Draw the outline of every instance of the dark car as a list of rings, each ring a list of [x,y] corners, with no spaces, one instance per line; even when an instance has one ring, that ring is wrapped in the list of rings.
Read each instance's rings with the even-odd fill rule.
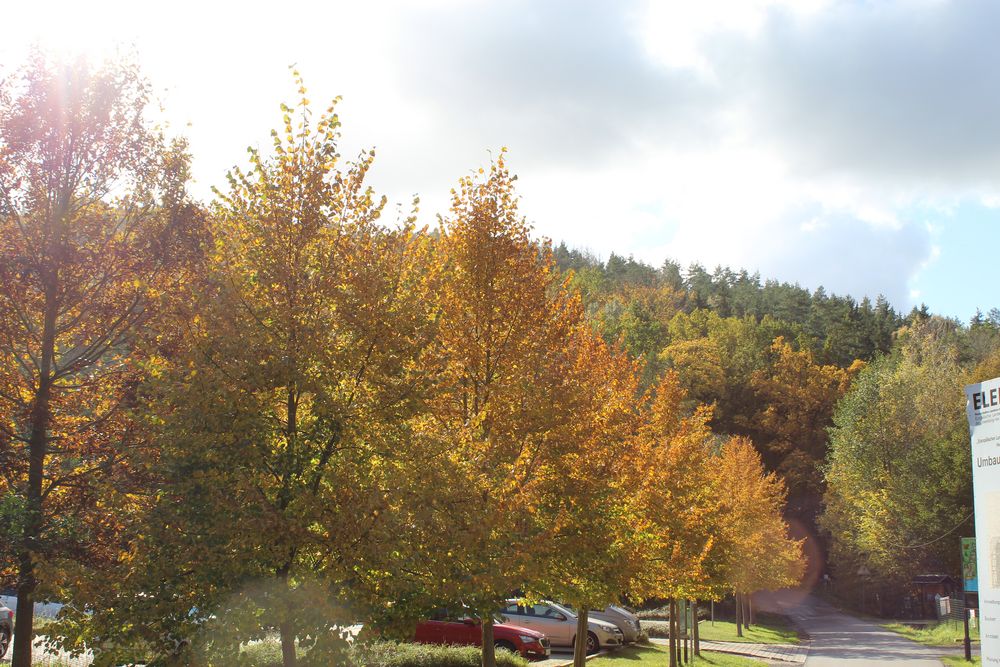
[[[14,612],[7,607],[0,604],[0,658],[5,656],[12,638],[14,625]]]
[[[431,619],[421,622],[416,629],[414,641],[419,643],[482,646],[482,628],[479,620],[468,616],[456,615],[445,612],[436,612]],[[498,623],[493,626],[495,647],[517,653],[527,659],[547,659],[550,655],[550,644],[544,634],[533,630],[504,623]]]

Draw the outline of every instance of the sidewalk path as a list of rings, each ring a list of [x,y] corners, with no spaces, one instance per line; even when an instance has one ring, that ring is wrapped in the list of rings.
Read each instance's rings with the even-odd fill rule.
[[[907,639],[878,625],[849,615],[810,595],[797,594],[793,591],[786,596],[774,596],[773,604],[811,637],[808,657],[805,663],[806,667],[876,667],[890,663],[912,667],[941,667],[939,657],[952,651],[945,649],[925,646]]]
[[[784,644],[771,644],[711,641],[701,640],[700,644],[701,650],[741,655],[767,661],[794,664],[805,664],[809,650],[806,645]],[[652,643],[666,645],[669,640],[655,638],[650,640]]]

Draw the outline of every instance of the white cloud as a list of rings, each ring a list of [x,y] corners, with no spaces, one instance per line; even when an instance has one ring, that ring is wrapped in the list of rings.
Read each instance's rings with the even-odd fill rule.
[[[705,41],[719,33],[733,33],[749,37],[757,36],[772,11],[788,12],[795,16],[808,16],[818,12],[830,4],[830,0],[702,0],[698,2],[648,0],[644,9],[639,25],[645,48],[655,60],[668,67],[693,69],[706,76],[714,76],[715,69],[709,57],[704,53]]]
[[[13,63],[32,40],[100,54],[121,41],[135,45],[175,124],[190,134],[199,193],[205,195],[251,143],[266,143],[279,101],[294,93],[286,66],[297,62],[317,103],[341,93],[345,156],[372,144],[379,150],[372,179],[398,202],[420,193],[427,220],[447,206],[448,190],[458,177],[489,161],[489,151],[509,145],[525,212],[542,234],[599,252],[632,253],[657,265],[664,258],[758,269],[771,276],[858,295],[884,292],[905,308],[912,278],[934,258],[927,218],[950,219],[963,200],[998,206],[1000,87],[1000,41],[994,39],[1000,5],[982,0],[951,3],[923,0],[862,3],[831,0],[703,0],[699,2],[556,2],[431,0],[415,3],[245,3],[237,5],[185,1],[145,14],[134,3],[66,3],[57,9],[18,3],[9,9],[0,42],[0,62]]]

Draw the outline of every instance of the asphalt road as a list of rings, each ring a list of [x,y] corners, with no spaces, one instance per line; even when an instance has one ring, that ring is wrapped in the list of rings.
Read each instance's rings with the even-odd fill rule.
[[[848,615],[809,594],[804,596],[792,592],[777,596],[766,605],[773,606],[792,618],[812,639],[805,667],[834,667],[844,665],[848,667],[875,667],[889,663],[917,667],[941,667],[940,656],[949,653],[948,649],[928,647],[911,641],[876,624]]]

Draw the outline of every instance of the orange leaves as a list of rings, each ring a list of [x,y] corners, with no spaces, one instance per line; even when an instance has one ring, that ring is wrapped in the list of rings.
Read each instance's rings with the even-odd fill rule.
[[[712,411],[704,406],[685,412],[686,395],[676,374],[668,371],[650,398],[635,454],[645,459],[636,462],[642,473],[636,485],[646,550],[644,566],[634,586],[639,595],[665,597],[716,597],[728,590],[750,591],[786,585],[796,579],[801,567],[800,544],[787,538],[787,528],[781,516],[785,499],[784,483],[774,475],[765,473],[759,456],[748,439],[730,438],[720,449],[708,426]]]
[[[710,469],[712,436],[707,424],[711,413],[703,409],[685,417],[682,406],[686,396],[675,374],[667,373],[651,396],[639,436],[637,452],[643,459],[635,462],[641,473],[637,485],[637,499],[648,536],[645,568],[634,585],[641,596],[693,596],[708,578],[704,563],[712,544],[718,502]]]
[[[450,516],[462,529],[437,538],[449,540],[464,566],[458,579],[477,582],[462,593],[485,610],[495,607],[516,581],[523,588],[555,594],[567,585],[567,563],[578,577],[605,554],[618,526],[601,504],[619,484],[614,472],[625,456],[632,432],[636,383],[633,364],[613,352],[586,326],[580,301],[555,274],[549,245],[531,240],[529,227],[517,211],[517,199],[503,153],[475,177],[463,177],[453,194],[451,214],[442,223],[437,251],[442,272],[437,338],[422,362],[436,377],[427,404],[435,419],[424,422],[432,440],[446,443],[453,474],[462,482]]]
[[[784,482],[773,473],[766,473],[759,455],[749,439],[733,437],[723,447],[717,470],[720,484],[724,484],[727,491],[721,499],[723,510],[727,518],[724,527],[725,548],[724,561],[728,579],[733,589],[741,594],[763,589],[772,589],[797,584],[804,567],[801,542],[788,538],[788,528],[782,516],[786,492]]]
[[[755,428],[766,435],[766,449],[774,460],[772,464],[784,474],[792,491],[799,494],[822,488],[819,467],[825,457],[827,446],[826,428],[830,425],[834,407],[845,391],[853,374],[860,370],[859,362],[846,371],[836,366],[816,364],[808,350],[795,351],[782,337],[774,339],[770,352],[774,360],[769,369],[756,371],[751,378],[751,385],[763,405],[754,418]]]

